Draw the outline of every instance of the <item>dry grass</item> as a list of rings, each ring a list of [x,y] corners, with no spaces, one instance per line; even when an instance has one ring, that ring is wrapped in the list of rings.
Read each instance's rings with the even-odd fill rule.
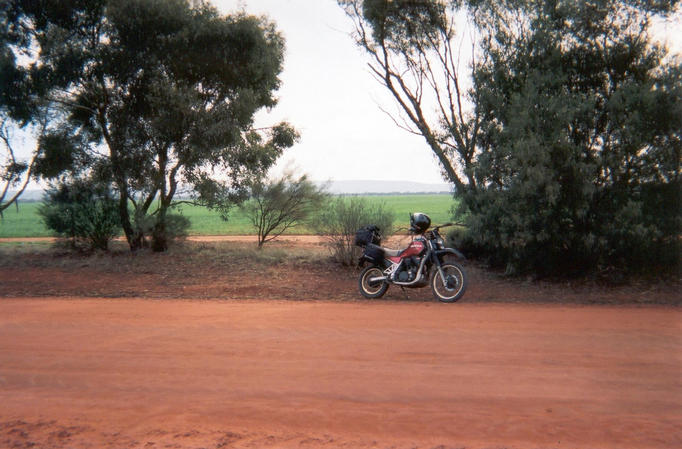
[[[125,242],[113,242],[108,252],[101,251],[87,252],[74,250],[61,243],[54,244],[43,242],[24,243],[20,242],[0,243],[0,267],[49,267],[65,269],[77,269],[86,267],[110,270],[157,271],[165,265],[174,265],[187,266],[196,265],[217,268],[239,266],[264,266],[277,265],[327,263],[329,258],[327,249],[320,245],[293,245],[286,243],[272,242],[259,250],[255,244],[238,242],[181,242],[174,245],[165,253],[155,253],[147,249],[140,250],[135,253],[130,252]]]

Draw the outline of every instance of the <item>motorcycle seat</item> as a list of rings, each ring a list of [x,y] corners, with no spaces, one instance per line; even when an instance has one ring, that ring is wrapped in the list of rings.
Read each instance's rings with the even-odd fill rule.
[[[399,250],[389,249],[372,243],[368,243],[366,246],[366,250],[372,251],[373,249],[374,251],[378,250],[384,255],[382,256],[393,257],[399,257],[403,250]]]
[[[386,256],[393,257],[399,257],[402,252],[402,250],[396,250],[385,248],[382,247]]]

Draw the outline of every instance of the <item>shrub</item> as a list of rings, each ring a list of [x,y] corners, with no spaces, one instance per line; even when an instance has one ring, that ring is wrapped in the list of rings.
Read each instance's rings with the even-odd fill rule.
[[[110,240],[120,233],[120,217],[118,213],[118,203],[113,197],[109,186],[88,180],[75,180],[69,183],[63,183],[48,190],[46,200],[38,211],[47,227],[63,237],[71,239],[72,246],[76,247],[81,240],[86,242],[90,249],[98,249],[107,250]]]
[[[253,182],[250,189],[251,200],[240,205],[240,209],[248,216],[257,232],[259,249],[267,242],[275,239],[288,230],[302,224],[308,220],[313,211],[318,209],[328,197],[323,188],[319,188],[304,175],[297,177],[290,171],[278,179],[265,181],[261,180]]]
[[[372,224],[379,227],[382,235],[387,236],[392,235],[393,229],[394,213],[387,208],[384,202],[372,202],[359,198],[353,197],[351,198],[337,198],[329,202],[317,216],[313,223],[313,227],[318,234],[326,237],[330,249],[335,260],[343,265],[350,266],[355,265],[359,255],[359,249],[354,244],[355,233],[361,227]]]
[[[191,223],[189,219],[181,214],[171,213],[166,212],[163,220],[159,219],[158,213],[145,215],[138,214],[134,214],[134,225],[136,233],[142,236],[142,244],[145,248],[151,246],[153,251],[164,251],[168,248],[169,244],[175,240],[181,239],[187,236]],[[151,238],[151,245],[146,239]]]
[[[457,189],[467,216],[468,234],[463,240],[509,274],[556,277],[643,273],[653,270],[679,269],[679,247],[682,216],[680,205],[680,167],[682,116],[682,66],[651,41],[646,31],[652,14],[669,11],[648,4],[630,9],[628,1],[601,1],[596,9],[583,2],[565,2],[559,9],[548,3],[519,2],[508,20],[489,20],[482,29],[483,50],[487,55],[475,69],[473,92],[476,102],[477,151],[473,166],[462,167],[472,180],[467,189]],[[633,24],[625,27],[604,26],[595,28],[594,23]]]
[[[583,213],[579,216],[568,208],[549,207],[527,195],[520,199],[514,196],[515,190],[478,195],[478,211],[465,217],[468,228],[451,233],[454,244],[470,257],[483,259],[492,266],[504,268],[507,274],[533,274],[540,277],[606,276],[615,280],[631,275],[674,274],[679,272],[681,251],[680,234],[682,227],[682,213],[679,207],[681,191],[679,183],[642,185],[625,193],[606,188],[598,190],[584,201]]]

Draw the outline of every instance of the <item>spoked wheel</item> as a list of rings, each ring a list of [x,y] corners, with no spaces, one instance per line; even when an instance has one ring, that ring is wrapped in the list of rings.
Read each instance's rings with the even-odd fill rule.
[[[455,302],[463,296],[466,290],[467,285],[467,281],[465,273],[463,269],[459,264],[452,262],[441,264],[442,271],[445,279],[442,278],[438,270],[434,269],[431,279],[431,287],[434,295],[440,302]]]
[[[373,278],[383,278],[384,276],[382,270],[375,266],[371,266],[364,269],[361,274],[359,280],[359,288],[362,295],[366,298],[372,299],[373,298],[379,298],[384,295],[388,288],[388,284],[382,280],[373,280]]]

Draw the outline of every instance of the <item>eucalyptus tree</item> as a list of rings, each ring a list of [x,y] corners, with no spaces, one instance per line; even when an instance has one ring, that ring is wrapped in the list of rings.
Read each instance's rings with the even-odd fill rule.
[[[165,227],[167,213],[180,189],[185,187],[200,201],[223,194],[235,199],[241,198],[249,181],[264,174],[285,148],[293,144],[296,133],[286,122],[261,131],[253,127],[254,115],[259,109],[274,107],[283,61],[284,39],[267,19],[239,13],[224,17],[207,2],[183,0],[74,0],[67,3],[55,0],[40,2],[13,0],[12,15],[40,50],[38,58],[32,65],[35,87],[45,86],[46,96],[61,105],[65,115],[58,132],[64,145],[51,145],[51,152],[65,151],[68,157],[50,156],[51,160],[87,160],[87,164],[65,169],[72,175],[84,170],[110,180],[116,190],[121,224],[131,249],[138,249],[143,243],[143,229],[135,224],[153,214],[155,222],[152,232],[153,248],[163,251],[167,246]]]
[[[467,79],[471,78],[470,60],[476,55],[470,46],[462,51],[460,45],[463,32],[457,28],[459,14],[466,8],[463,2],[398,0],[338,0],[339,4],[353,21],[355,27],[354,40],[369,55],[368,66],[377,81],[389,91],[399,110],[398,116],[392,116],[396,124],[407,131],[422,136],[438,161],[445,179],[452,183],[458,192],[476,188],[474,169],[476,154],[476,143],[481,121],[479,112],[472,107],[467,90]]]
[[[588,272],[639,271],[679,264],[680,202],[680,157],[682,153],[682,70],[679,57],[667,57],[665,48],[651,42],[649,33],[653,17],[671,12],[678,2],[646,2],[623,0],[592,2],[546,2],[511,0],[485,3],[476,12],[487,62],[477,67],[474,85],[482,124],[477,144],[479,153],[475,173],[479,191],[465,194],[463,202],[467,209],[471,238],[510,272],[533,272],[541,274],[580,274]]]
[[[679,264],[681,218],[680,157],[682,150],[682,71],[679,58],[667,57],[665,49],[652,43],[649,30],[654,17],[680,10],[679,1],[604,0],[593,2],[521,0],[446,0],[424,1],[400,0],[337,0],[355,24],[354,40],[369,54],[369,69],[394,98],[403,118],[396,118],[397,125],[423,136],[461,200],[461,211],[469,226],[464,242],[511,273],[567,274],[614,270],[635,270]],[[472,52],[460,60],[458,16],[466,13],[476,32]]]
[[[17,200],[30,181],[38,153],[37,147],[25,158],[16,138],[17,131],[21,128],[32,128],[40,135],[46,128],[45,114],[38,114],[39,110],[33,107],[28,87],[29,72],[19,62],[23,52],[27,50],[29,43],[17,29],[17,24],[9,4],[3,3],[0,7],[0,194],[0,214]]]

